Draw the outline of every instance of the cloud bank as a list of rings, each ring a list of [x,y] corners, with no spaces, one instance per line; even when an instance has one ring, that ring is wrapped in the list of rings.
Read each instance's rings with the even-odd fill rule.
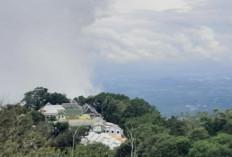
[[[138,0],[122,0],[117,1],[113,1],[110,6],[111,9],[106,11],[104,16],[96,19],[94,23],[85,30],[90,37],[91,43],[94,43],[94,52],[98,52],[108,60],[119,63],[123,63],[137,61],[164,62],[182,62],[197,61],[201,60],[206,61],[217,61],[221,62],[226,59],[227,61],[232,60],[231,47],[228,43],[231,39],[231,35],[227,34],[232,32],[230,19],[231,7],[232,2],[228,1],[204,0],[193,1],[185,0],[164,0],[166,1],[146,0],[142,1]]]
[[[38,86],[42,86],[47,87],[50,91],[63,92],[67,94],[70,97],[89,94],[98,92],[99,89],[93,85],[91,80],[93,76],[91,56],[88,55],[82,47],[82,29],[92,23],[95,19],[95,11],[97,8],[104,7],[104,1],[98,0],[99,1],[85,0],[78,1],[72,0],[67,1],[55,0],[41,0],[37,1],[25,0],[14,0],[4,1],[6,0],[0,2],[0,69],[1,73],[0,84],[0,95],[6,97],[10,100],[14,101],[18,101],[23,98],[23,93],[32,90]]]

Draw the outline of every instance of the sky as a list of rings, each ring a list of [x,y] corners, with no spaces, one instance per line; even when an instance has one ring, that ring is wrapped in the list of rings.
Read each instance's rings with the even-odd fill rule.
[[[48,88],[50,92],[56,92],[65,93],[71,98],[81,95],[89,95],[98,93],[104,91],[104,87],[95,83],[96,77],[104,72],[104,67],[112,66],[115,67],[119,66],[123,69],[133,66],[135,71],[139,64],[148,71],[152,69],[152,65],[178,66],[193,65],[200,63],[217,66],[225,65],[226,69],[230,67],[232,59],[232,1],[228,0],[144,0],[32,0],[0,0],[0,7],[0,98],[5,99],[13,103],[21,100],[25,92],[32,90],[36,87],[41,86]],[[107,71],[109,73],[115,70],[114,68]],[[130,70],[125,72],[130,76]],[[186,66],[186,72],[189,66]]]

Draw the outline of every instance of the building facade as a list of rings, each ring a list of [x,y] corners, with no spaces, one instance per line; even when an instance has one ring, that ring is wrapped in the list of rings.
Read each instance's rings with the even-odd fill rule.
[[[45,117],[46,120],[49,121],[65,121],[66,119],[66,117],[64,113],[65,109],[65,108],[60,105],[53,105],[49,103],[47,103],[44,107],[39,110]]]

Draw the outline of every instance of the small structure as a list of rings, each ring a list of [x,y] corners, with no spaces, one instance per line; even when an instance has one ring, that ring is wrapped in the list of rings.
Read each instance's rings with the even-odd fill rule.
[[[107,122],[103,121],[94,121],[94,123],[92,127],[93,132],[97,133],[101,133],[105,132],[105,123]]]
[[[44,107],[39,110],[45,117],[46,120],[52,120],[61,121],[65,121],[66,119],[64,111],[65,111],[65,108],[60,105],[53,105],[49,103],[47,103]]]
[[[113,149],[120,146],[120,145],[126,141],[126,138],[123,138],[115,135],[111,135],[104,133],[98,134],[94,132],[90,131],[89,134],[81,139],[81,143],[85,145],[98,142],[106,145],[110,147],[110,149]]]

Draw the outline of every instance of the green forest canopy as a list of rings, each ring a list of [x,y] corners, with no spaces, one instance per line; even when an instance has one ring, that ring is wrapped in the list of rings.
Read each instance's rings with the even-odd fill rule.
[[[198,113],[194,115],[187,114],[182,114],[178,116],[173,116],[169,118],[162,117],[158,110],[143,99],[139,98],[131,99],[125,95],[108,93],[103,93],[93,96],[86,97],[80,96],[74,99],[81,105],[87,103],[94,107],[108,121],[120,125],[123,129],[128,140],[117,149],[111,150],[106,146],[102,144],[91,144],[86,146],[79,144],[81,136],[87,135],[89,128],[81,127],[82,128],[70,128],[67,123],[58,123],[54,124],[45,122],[43,115],[36,111],[48,102],[54,104],[68,102],[66,95],[58,93],[48,93],[47,88],[39,87],[34,90],[27,92],[22,100],[26,103],[24,106],[17,104],[9,105],[5,106],[1,104],[2,108],[0,112],[0,156],[10,156],[14,157],[29,156],[49,156],[53,157],[62,156],[67,157],[71,156],[80,157],[137,157],[135,156],[144,157],[232,157],[232,108],[225,111],[214,110],[212,114],[204,112]],[[74,131],[78,129],[78,134],[74,138]],[[73,140],[75,141],[76,145],[73,145]]]

